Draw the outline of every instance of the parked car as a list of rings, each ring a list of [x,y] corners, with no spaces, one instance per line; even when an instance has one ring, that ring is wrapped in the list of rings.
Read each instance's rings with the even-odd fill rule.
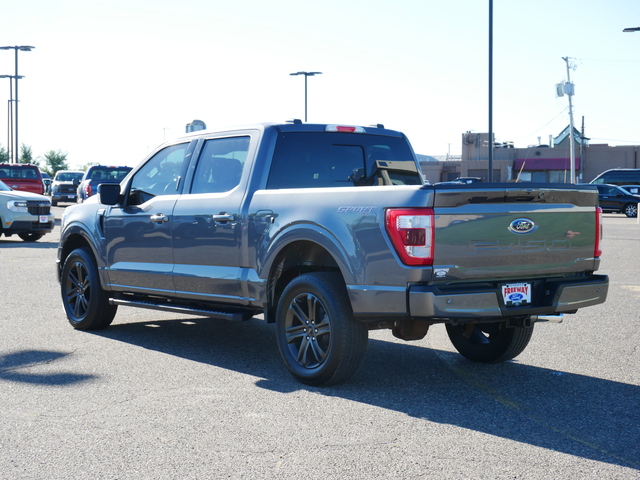
[[[63,170],[56,173],[53,182],[51,190],[51,203],[54,206],[63,201],[76,203],[77,199],[77,189],[83,177],[84,173],[83,171],[73,171]]]
[[[640,169],[629,169],[617,168],[615,169],[610,169],[603,172],[590,182],[593,184],[606,184],[622,186],[623,185],[640,185]]]
[[[452,184],[470,184],[475,183],[482,182],[482,178],[478,177],[459,177],[452,181],[441,182],[435,183],[435,185]]]
[[[14,164],[4,163],[0,165],[0,178],[10,189],[29,192],[44,196],[45,188],[40,170],[36,165],[30,164]]]
[[[51,194],[51,190],[52,180],[48,173],[44,172],[41,171],[41,175],[43,180],[44,188],[44,195],[49,195]]]
[[[43,235],[52,231],[54,227],[54,215],[51,211],[51,204],[48,198],[42,195],[21,191],[13,190],[0,180],[0,235],[4,234],[7,238],[16,233],[23,241],[32,242],[39,240]]]
[[[640,184],[637,184],[633,185],[621,185],[621,189],[622,188],[627,191],[633,195],[640,195]]]
[[[119,184],[133,168],[125,166],[99,166],[91,166],[85,173],[77,189],[78,202],[81,203],[90,197],[96,194],[98,185],[105,183]]]
[[[634,195],[622,188],[616,185],[602,184],[595,184],[598,189],[600,206],[604,212],[615,213],[623,213],[628,217],[636,217],[638,213],[638,203],[640,203],[640,195]]]

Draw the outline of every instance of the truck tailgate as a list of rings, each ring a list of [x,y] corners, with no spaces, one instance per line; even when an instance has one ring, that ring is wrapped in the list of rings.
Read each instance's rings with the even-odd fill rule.
[[[590,186],[535,184],[500,184],[486,185],[473,184],[467,185],[436,186],[434,208],[435,218],[435,252],[433,280],[460,281],[493,278],[511,278],[562,275],[596,270],[600,261],[595,256],[596,240],[600,233],[596,220],[598,200],[597,190]]]

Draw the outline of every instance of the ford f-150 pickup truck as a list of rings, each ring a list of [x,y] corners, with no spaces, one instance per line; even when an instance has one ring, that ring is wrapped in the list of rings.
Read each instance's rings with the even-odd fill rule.
[[[277,343],[284,363],[294,378],[309,385],[326,385],[346,381],[362,365],[370,329],[390,329],[395,336],[407,340],[423,339],[430,325],[445,324],[451,342],[464,357],[477,362],[500,362],[514,358],[526,348],[537,321],[560,321],[563,315],[606,301],[608,276],[596,274],[600,262],[601,214],[595,187],[560,184],[476,183],[465,185],[424,185],[413,150],[404,134],[384,128],[305,124],[297,121],[191,133],[157,148],[118,185],[100,185],[97,196],[64,211],[57,261],[62,300],[70,325],[81,331],[109,327],[119,306],[132,306],[242,321],[261,314],[266,322],[275,323]]]

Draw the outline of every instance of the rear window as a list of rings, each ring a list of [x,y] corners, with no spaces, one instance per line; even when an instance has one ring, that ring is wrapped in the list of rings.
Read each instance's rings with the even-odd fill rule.
[[[5,165],[0,167],[0,178],[24,179],[28,179],[41,180],[41,176],[37,167],[33,167],[17,166]]]
[[[119,182],[128,174],[131,168],[127,167],[120,168],[104,167],[93,167],[90,173],[90,180],[104,180],[115,181]]]
[[[293,132],[279,134],[267,186],[270,189],[336,187],[372,185],[422,185],[422,178],[406,140],[401,138],[373,135],[319,132]]]
[[[83,173],[81,172],[58,172],[55,176],[55,181],[64,182],[80,181],[83,177]]]

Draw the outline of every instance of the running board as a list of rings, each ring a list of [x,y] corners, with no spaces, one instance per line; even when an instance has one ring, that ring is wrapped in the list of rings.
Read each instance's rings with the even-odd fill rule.
[[[204,309],[164,303],[156,303],[137,300],[126,300],[118,298],[110,298],[108,302],[112,305],[137,307],[183,314],[202,316],[233,321],[245,321],[250,319],[254,316],[255,312],[247,310],[243,310],[223,311]]]

